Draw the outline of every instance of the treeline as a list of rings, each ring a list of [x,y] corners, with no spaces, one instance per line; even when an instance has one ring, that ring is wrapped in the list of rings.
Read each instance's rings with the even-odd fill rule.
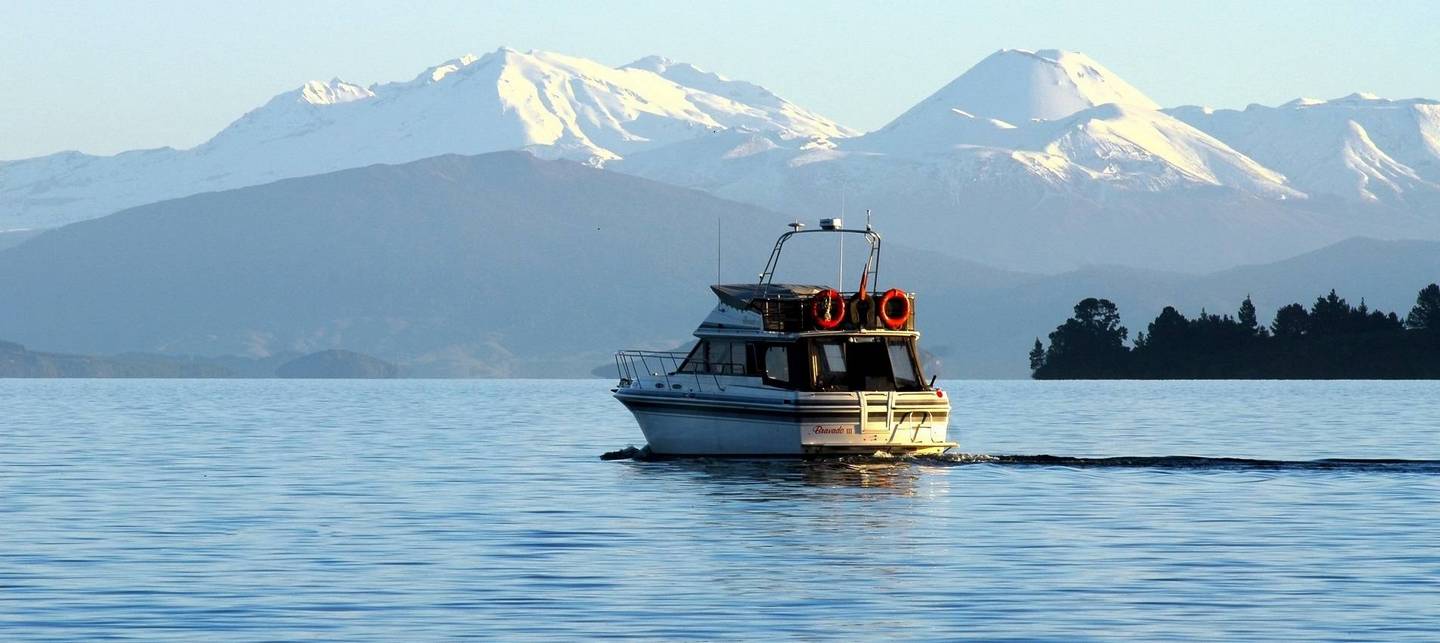
[[[1115,304],[1105,299],[1087,298],[1075,305],[1074,315],[1049,334],[1048,348],[1037,338],[1029,357],[1034,379],[1440,379],[1440,285],[1432,284],[1420,290],[1414,307],[1406,317],[1369,309],[1363,301],[1354,307],[1333,290],[1307,308],[1297,302],[1280,308],[1269,326],[1260,324],[1252,301],[1247,295],[1234,316],[1202,312],[1191,319],[1168,305],[1128,347],[1129,331],[1122,323]]]

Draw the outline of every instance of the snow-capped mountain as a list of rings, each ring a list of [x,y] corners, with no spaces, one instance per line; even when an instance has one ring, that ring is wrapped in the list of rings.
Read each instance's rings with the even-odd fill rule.
[[[71,152],[0,164],[0,230],[51,227],[158,200],[379,163],[398,163],[445,154],[524,149],[540,157],[571,159],[798,215],[835,214],[847,204],[883,213],[904,244],[1024,270],[1059,270],[1096,262],[1195,271],[1275,260],[1358,234],[1384,238],[1440,237],[1440,102],[1424,100],[1390,101],[1364,95],[1234,111],[1187,107],[1167,109],[1083,53],[1007,49],[994,53],[877,131],[861,134],[753,84],[652,55],[617,68],[562,54],[501,49],[481,57],[465,56],[426,69],[411,80],[363,87],[337,79],[311,82],[275,97],[192,150],[141,150],[100,158]],[[1387,216],[1357,216],[1375,207]]]
[[[1347,200],[1399,204],[1419,196],[1440,194],[1440,101],[1422,99],[1390,100],[1359,93],[1332,100],[1298,99],[1277,107],[1251,105],[1243,110],[1219,110],[1190,106],[1166,110],[1173,116],[1215,136],[1259,162],[1286,175],[1294,187],[1313,195],[1335,195]]]
[[[949,251],[1000,266],[1032,270],[1062,269],[1090,263],[1116,263],[1198,271],[1281,258],[1359,233],[1381,236],[1432,235],[1435,225],[1420,233],[1392,220],[1358,231],[1328,204],[1311,204],[1312,183],[1298,184],[1286,175],[1302,168],[1270,163],[1230,144],[1231,132],[1198,127],[1179,110],[1172,114],[1091,58],[1072,52],[1003,50],[992,55],[879,130],[858,137],[839,139],[780,137],[763,132],[725,131],[630,155],[612,168],[654,179],[704,189],[725,197],[787,211],[833,211],[846,202],[884,212],[901,226],[906,244]],[[1359,145],[1364,139],[1356,137],[1349,153],[1396,177],[1406,176],[1398,163]],[[1401,189],[1429,190],[1423,181],[1394,179]],[[1411,137],[1409,158],[1424,153],[1423,137]],[[1306,140],[1307,132],[1291,130],[1285,136]]]
[[[879,130],[859,137],[832,142],[837,152],[824,159],[807,152],[796,152],[802,163],[838,161],[848,153],[875,154],[953,166],[983,162],[993,169],[996,162],[1053,187],[1084,191],[1099,185],[1151,191],[1191,185],[1225,186],[1268,198],[1291,198],[1304,196],[1287,185],[1286,178],[1207,134],[1161,111],[1155,102],[1084,54],[1049,50],[1002,50],[992,55]],[[793,148],[816,147],[815,141],[777,139],[773,145]],[[691,140],[681,147],[698,147],[710,144]],[[668,181],[668,176],[647,171],[646,175]],[[693,168],[674,167],[668,171],[693,172]]]
[[[1107,103],[1061,116],[1053,120],[1031,119],[1020,126],[978,117],[957,108],[941,119],[928,115],[897,122],[879,131],[841,144],[840,149],[913,157],[941,155],[1004,154],[1029,169],[1036,179],[1083,189],[1083,182],[1101,182],[1113,187],[1156,191],[1187,184],[1225,186],[1261,196],[1287,198],[1304,196],[1287,184],[1286,177],[1245,156],[1220,140],[1158,110],[1133,104]],[[921,118],[939,127],[927,128],[916,126]]]
[[[687,140],[666,151],[644,151],[615,167],[653,178],[714,190],[729,197],[779,206],[765,194],[797,181],[774,173],[805,166],[798,174],[817,176],[816,163],[929,168],[927,175],[963,173],[972,182],[995,181],[1033,183],[1053,192],[1090,197],[1115,190],[1157,192],[1177,189],[1222,188],[1260,199],[1301,200],[1314,196],[1337,196],[1353,202],[1432,203],[1440,193],[1440,102],[1427,100],[1390,101],[1359,94],[1332,101],[1297,100],[1277,108],[1254,106],[1241,111],[1186,107],[1162,110],[1152,99],[1085,54],[1053,50],[1012,50],[997,51],[883,127],[859,137],[822,139],[778,138],[761,132],[728,134]],[[848,181],[884,180],[844,170]],[[934,183],[910,189],[937,189]]]
[[[718,130],[738,128],[777,133],[781,137],[843,137],[856,133],[753,84],[730,80],[690,65],[652,57],[618,68],[577,57],[538,51],[523,53],[504,48],[481,57],[466,56],[428,68],[411,80],[364,87],[342,81],[312,81],[249,112],[202,145],[189,150],[155,149],[102,157],[71,152],[0,164],[0,229],[52,227],[163,199],[378,163],[397,163],[449,153],[471,154],[522,148],[548,158],[565,158],[601,164],[642,149],[662,146]]]
[[[953,118],[958,115],[967,120],[981,120],[998,128],[1022,126],[1034,120],[1053,121],[1090,108],[1109,103],[1149,110],[1160,109],[1150,98],[1089,57],[1079,53],[1051,50],[1034,51],[1010,49],[999,51],[985,58],[963,74],[895,119],[876,134],[892,136],[948,129]]]
[[[732,97],[685,85],[641,66],[610,67],[585,59],[547,52],[502,49],[482,57],[466,56],[425,70],[412,81],[380,85],[367,90],[332,81],[333,90],[312,92],[313,82],[295,93],[284,94],[237,121],[200,149],[249,145],[275,153],[277,143],[293,153],[321,157],[328,162],[350,165],[360,156],[367,162],[397,162],[441,154],[530,148],[540,155],[601,163],[641,149],[680,141],[711,130],[740,127],[779,132],[788,136],[834,136],[849,133],[841,125],[790,104],[762,88]],[[710,87],[720,89],[728,80],[685,65]],[[328,100],[336,94],[345,100]]]

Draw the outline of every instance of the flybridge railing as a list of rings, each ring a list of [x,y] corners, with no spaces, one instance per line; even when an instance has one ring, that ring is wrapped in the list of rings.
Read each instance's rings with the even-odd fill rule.
[[[715,390],[723,391],[725,387],[718,380],[718,373],[693,371],[689,372],[679,372],[687,356],[688,352],[629,350],[622,350],[615,354],[616,364],[620,375],[622,387],[645,380],[654,380],[656,389],[679,390],[692,381],[696,390],[704,390],[707,381],[713,384]]]
[[[864,269],[871,291],[877,294],[880,253],[882,240],[879,234],[869,227],[868,222],[865,230],[834,228],[824,228],[812,230],[803,230],[801,223],[797,222],[790,225],[795,229],[780,235],[775,244],[763,271],[759,275],[758,285],[763,287],[772,283],[785,243],[791,238],[797,235],[821,233],[844,234],[861,234],[869,246],[869,252]]]

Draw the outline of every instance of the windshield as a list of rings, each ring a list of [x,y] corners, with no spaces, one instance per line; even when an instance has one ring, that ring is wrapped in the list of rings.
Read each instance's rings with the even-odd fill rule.
[[[677,371],[687,373],[707,373],[733,375],[742,375],[746,373],[746,344],[741,342],[701,340],[690,353]]]

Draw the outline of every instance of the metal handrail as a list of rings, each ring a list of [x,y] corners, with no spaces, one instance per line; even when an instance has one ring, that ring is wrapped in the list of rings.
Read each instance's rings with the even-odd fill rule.
[[[864,230],[852,229],[824,229],[804,230],[798,229],[783,233],[777,240],[764,269],[760,275],[757,285],[757,289],[761,288],[772,283],[784,245],[791,237],[800,234],[823,233],[860,234],[864,236],[870,248],[865,270],[869,273],[869,281],[872,295],[878,295],[878,274],[881,245],[881,236],[873,230],[868,228]]]
[[[671,377],[689,375],[694,377],[696,389],[703,388],[701,375],[709,375],[717,389],[721,391],[726,390],[718,379],[718,374],[712,372],[702,373],[698,371],[682,374],[679,369],[688,355],[689,351],[666,351],[632,350],[626,349],[615,353],[616,364],[622,378],[631,382],[640,381],[640,372],[635,368],[637,359],[645,375],[662,378],[666,388],[672,387]],[[652,359],[659,363],[660,370],[653,370],[650,363]]]

